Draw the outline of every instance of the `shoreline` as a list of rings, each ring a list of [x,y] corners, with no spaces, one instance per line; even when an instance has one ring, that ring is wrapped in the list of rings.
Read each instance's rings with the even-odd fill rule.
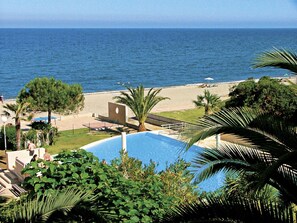
[[[179,86],[161,87],[162,90],[159,95],[165,97],[169,97],[171,100],[165,100],[156,105],[151,112],[175,111],[180,110],[191,109],[195,108],[193,101],[197,99],[197,95],[203,94],[204,90],[209,90],[212,94],[216,94],[220,96],[222,100],[227,99],[229,94],[229,89],[243,81],[223,82],[217,83],[208,81],[207,84],[212,86],[210,87],[198,87],[205,83],[199,83]],[[108,116],[108,102],[115,102],[112,97],[120,95],[120,91],[125,91],[123,90],[119,90],[117,91],[110,91],[98,92],[84,93],[85,99],[85,104],[83,110],[76,114],[66,115],[62,115],[55,113],[51,114],[54,116],[59,117],[59,121],[56,121],[56,125],[60,130],[64,130],[78,128],[82,128],[82,124],[94,122],[95,120],[95,116],[100,115],[104,116]],[[38,112],[34,117],[47,116],[47,112]],[[277,79],[290,79],[291,81],[295,81],[297,77],[282,77]],[[4,101],[4,104],[9,103],[13,103],[17,99],[8,99]],[[3,114],[3,105],[0,104],[0,113]],[[10,117],[7,123],[14,123],[14,120]],[[130,118],[133,114],[128,108],[128,115]],[[150,88],[146,88],[146,92],[147,90]],[[0,122],[0,125],[4,124]]]
[[[241,82],[248,80],[246,79],[247,80],[243,80],[225,81],[221,82],[209,81],[193,83],[181,85],[177,85],[159,86],[149,87],[145,87],[145,90],[147,90],[151,88],[158,89],[176,88],[183,87],[193,86],[197,86],[205,84],[215,85],[228,84],[237,84]],[[118,93],[121,91],[126,91],[126,89],[121,89],[123,90],[108,90],[89,92],[83,92],[83,94],[84,96],[100,94],[105,94]],[[297,76],[279,76],[277,77],[271,77],[269,78],[276,79],[289,79],[292,81],[296,80],[297,78]],[[5,102],[15,102],[16,100],[16,98],[11,98],[5,99],[5,94],[4,96]],[[258,81],[260,79],[258,78],[254,78],[254,80]]]

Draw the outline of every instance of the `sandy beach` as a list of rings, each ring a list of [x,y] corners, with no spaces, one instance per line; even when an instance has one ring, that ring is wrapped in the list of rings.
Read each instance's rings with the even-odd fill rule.
[[[151,112],[172,111],[177,110],[190,109],[195,107],[192,101],[196,99],[198,94],[199,95],[203,94],[204,90],[208,90],[212,93],[220,96],[222,100],[228,98],[229,89],[240,82],[228,82],[224,83],[211,83],[211,87],[201,87],[201,84],[195,84],[183,86],[166,87],[162,89],[160,95],[165,97],[169,97],[171,99],[160,102]],[[113,97],[119,95],[119,91],[112,91],[108,92],[86,93],[85,96],[85,104],[84,109],[77,114],[67,115],[69,116],[64,116],[57,114],[52,114],[58,118],[58,120],[52,122],[61,130],[74,129],[83,127],[83,124],[94,122],[95,119],[92,114],[107,116],[108,112],[108,102],[114,102]],[[46,113],[39,113],[34,117],[46,116]],[[15,100],[8,100],[3,103],[13,103]],[[0,105],[0,113],[3,114],[3,105]],[[133,117],[133,113],[129,111],[128,115]],[[9,119],[8,122],[13,123],[13,119]]]
[[[205,89],[209,90],[212,93],[218,94],[223,99],[227,98],[229,92],[229,88],[236,84],[235,82],[231,83],[227,83],[211,84],[215,87],[209,87],[205,88],[199,87],[202,84],[197,84],[182,86],[167,87],[162,89],[160,95],[165,97],[169,97],[171,100],[166,100],[161,102],[154,108],[152,112],[170,111],[194,108],[194,105],[192,101],[196,99],[197,95],[202,94]],[[119,91],[112,91],[108,92],[86,93],[85,96],[85,102],[84,109],[77,114],[74,114],[65,116],[53,113],[53,116],[56,116],[58,119],[52,123],[57,126],[60,130],[64,130],[83,127],[83,124],[87,123],[94,122],[93,114],[107,116],[108,114],[108,102],[114,102],[113,97],[119,95],[120,95]],[[35,117],[45,116],[48,114],[44,112],[35,115]],[[14,103],[16,100],[8,100],[3,103]],[[3,105],[0,105],[0,113],[3,114]],[[133,116],[133,114],[130,110],[128,113],[129,116]],[[9,123],[13,123],[11,117],[8,121]]]

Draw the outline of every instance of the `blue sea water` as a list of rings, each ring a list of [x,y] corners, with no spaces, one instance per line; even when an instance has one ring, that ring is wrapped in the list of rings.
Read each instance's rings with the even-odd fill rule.
[[[124,89],[122,83],[129,83],[134,86],[141,83],[148,87],[158,87],[182,85],[204,82],[204,78],[211,76],[217,82],[243,80],[252,77],[258,78],[264,75],[275,76],[283,76],[287,71],[276,69],[252,69],[251,65],[256,56],[261,52],[272,49],[272,47],[285,48],[297,51],[297,29],[0,29],[0,93],[6,98],[14,98],[22,87],[33,78],[43,76],[51,76],[69,83],[79,83],[83,86],[84,92],[93,92]]]

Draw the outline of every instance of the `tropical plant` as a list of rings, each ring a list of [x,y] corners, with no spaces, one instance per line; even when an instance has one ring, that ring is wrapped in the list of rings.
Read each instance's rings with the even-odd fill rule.
[[[240,83],[232,89],[229,94],[230,98],[226,103],[226,108],[235,107],[241,107],[243,106],[255,108],[271,114],[276,115],[282,118],[293,121],[297,121],[297,101],[296,92],[292,88],[285,85],[281,83],[277,80],[269,77],[263,77],[257,82],[253,79],[249,79],[245,81]]]
[[[32,80],[28,83],[25,86],[20,92],[17,99],[20,102],[30,102],[31,109],[38,111],[48,112],[48,123],[51,123],[51,116],[52,112],[67,114],[77,112],[83,108],[84,104],[84,97],[82,91],[82,87],[77,84],[69,85],[53,78],[42,77],[44,78],[36,78]]]
[[[165,217],[163,218],[163,222],[199,222],[203,223],[208,222],[230,222],[251,223],[258,222],[281,223],[290,223],[295,222],[297,216],[295,211],[291,208],[285,207],[273,202],[262,200],[253,200],[243,197],[238,197],[231,199],[227,199],[224,197],[216,197],[210,196],[210,197],[199,199],[194,203],[185,205],[181,205],[177,207],[170,213]]]
[[[282,197],[288,201],[297,204],[297,166],[296,162],[297,156],[297,137],[296,128],[287,123],[283,120],[257,110],[252,110],[248,108],[235,108],[231,109],[224,109],[219,112],[204,118],[198,121],[199,130],[195,136],[189,141],[189,146],[198,141],[217,134],[231,134],[235,136],[234,140],[230,140],[232,143],[221,144],[219,148],[207,149],[193,161],[193,165],[198,169],[203,169],[200,173],[196,175],[197,180],[204,180],[222,170],[226,172],[244,172],[249,177],[252,187],[256,191],[268,184],[277,189]]]
[[[154,90],[154,88],[149,89],[147,94],[145,95],[144,91],[144,87],[141,85],[135,88],[129,87],[127,87],[128,92],[124,92],[122,91],[120,92],[121,96],[115,96],[116,102],[121,103],[126,105],[132,110],[136,117],[139,122],[138,131],[146,131],[145,124],[144,124],[150,111],[160,102],[166,99],[170,99],[167,97],[156,96],[160,93],[161,89]]]
[[[104,211],[99,208],[95,211],[90,210],[92,209],[87,210],[85,206],[94,201],[96,197],[86,190],[80,189],[68,188],[64,190],[57,190],[53,192],[50,196],[43,195],[39,197],[24,197],[19,200],[12,201],[4,206],[2,210],[2,222],[25,222],[23,223],[30,222],[89,222],[94,222],[95,219],[97,223],[98,222],[106,222],[101,215]]]
[[[274,50],[265,52],[258,56],[254,64],[254,68],[269,67],[274,67],[279,68],[286,69],[290,71],[294,74],[296,75],[297,73],[297,55],[294,53],[290,51],[284,49],[280,49],[274,48]]]
[[[16,136],[16,140],[17,150],[20,150],[21,148],[21,121],[28,121],[32,119],[33,118],[33,114],[32,113],[28,113],[28,108],[29,110],[30,103],[24,102],[18,102],[15,104],[5,104],[3,107],[6,109],[5,113],[10,116],[11,115],[10,112],[12,112],[14,113],[14,117],[13,118],[15,121]]]
[[[218,107],[220,105],[221,101],[219,96],[215,94],[212,94],[208,91],[210,90],[204,90],[204,95],[199,95],[197,96],[197,100],[194,100],[193,103],[194,103],[196,107],[204,107],[205,111],[205,115],[209,115],[211,111],[212,111]]]

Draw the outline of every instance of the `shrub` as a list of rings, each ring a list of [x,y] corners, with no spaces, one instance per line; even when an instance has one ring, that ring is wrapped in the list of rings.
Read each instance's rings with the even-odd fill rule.
[[[252,79],[239,83],[238,86],[234,87],[229,94],[230,100],[226,103],[226,107],[244,107],[242,106],[250,107],[262,110],[271,114],[276,115],[284,119],[296,121],[297,113],[297,99],[295,91],[291,88],[282,84],[278,80],[267,77],[263,77],[257,82]]]
[[[16,138],[16,130],[14,126],[10,125],[6,125],[5,131],[6,129],[6,135],[7,149],[15,151],[16,149],[17,151]],[[5,149],[4,138],[4,130],[2,126],[0,134],[0,145],[2,149]]]
[[[64,188],[70,185],[77,187],[86,187],[93,191],[98,197],[91,208],[102,207],[109,211],[112,215],[107,218],[111,222],[153,222],[159,219],[172,207],[175,202],[176,198],[165,193],[163,189],[164,185],[159,175],[155,174],[151,174],[138,180],[130,178],[126,176],[114,166],[105,164],[101,162],[91,153],[81,150],[70,152],[62,152],[55,158],[56,162],[42,161],[31,162],[22,172],[31,176],[24,180],[23,186],[30,191],[30,195],[39,194],[50,194],[55,190]],[[145,172],[139,167],[141,172]],[[42,177],[38,176],[42,173]]]
[[[42,145],[40,146],[48,145],[52,145],[54,144],[56,140],[56,136],[58,135],[58,129],[50,124],[43,122],[34,122],[31,124],[32,130],[35,130],[31,132],[30,133],[28,139],[35,142],[37,145],[37,141]],[[29,139],[32,138],[33,140]],[[34,135],[35,132],[35,137]]]
[[[40,121],[34,121],[36,122],[32,122],[31,127],[33,129],[38,130],[42,130],[50,128],[51,126],[50,124]]]

